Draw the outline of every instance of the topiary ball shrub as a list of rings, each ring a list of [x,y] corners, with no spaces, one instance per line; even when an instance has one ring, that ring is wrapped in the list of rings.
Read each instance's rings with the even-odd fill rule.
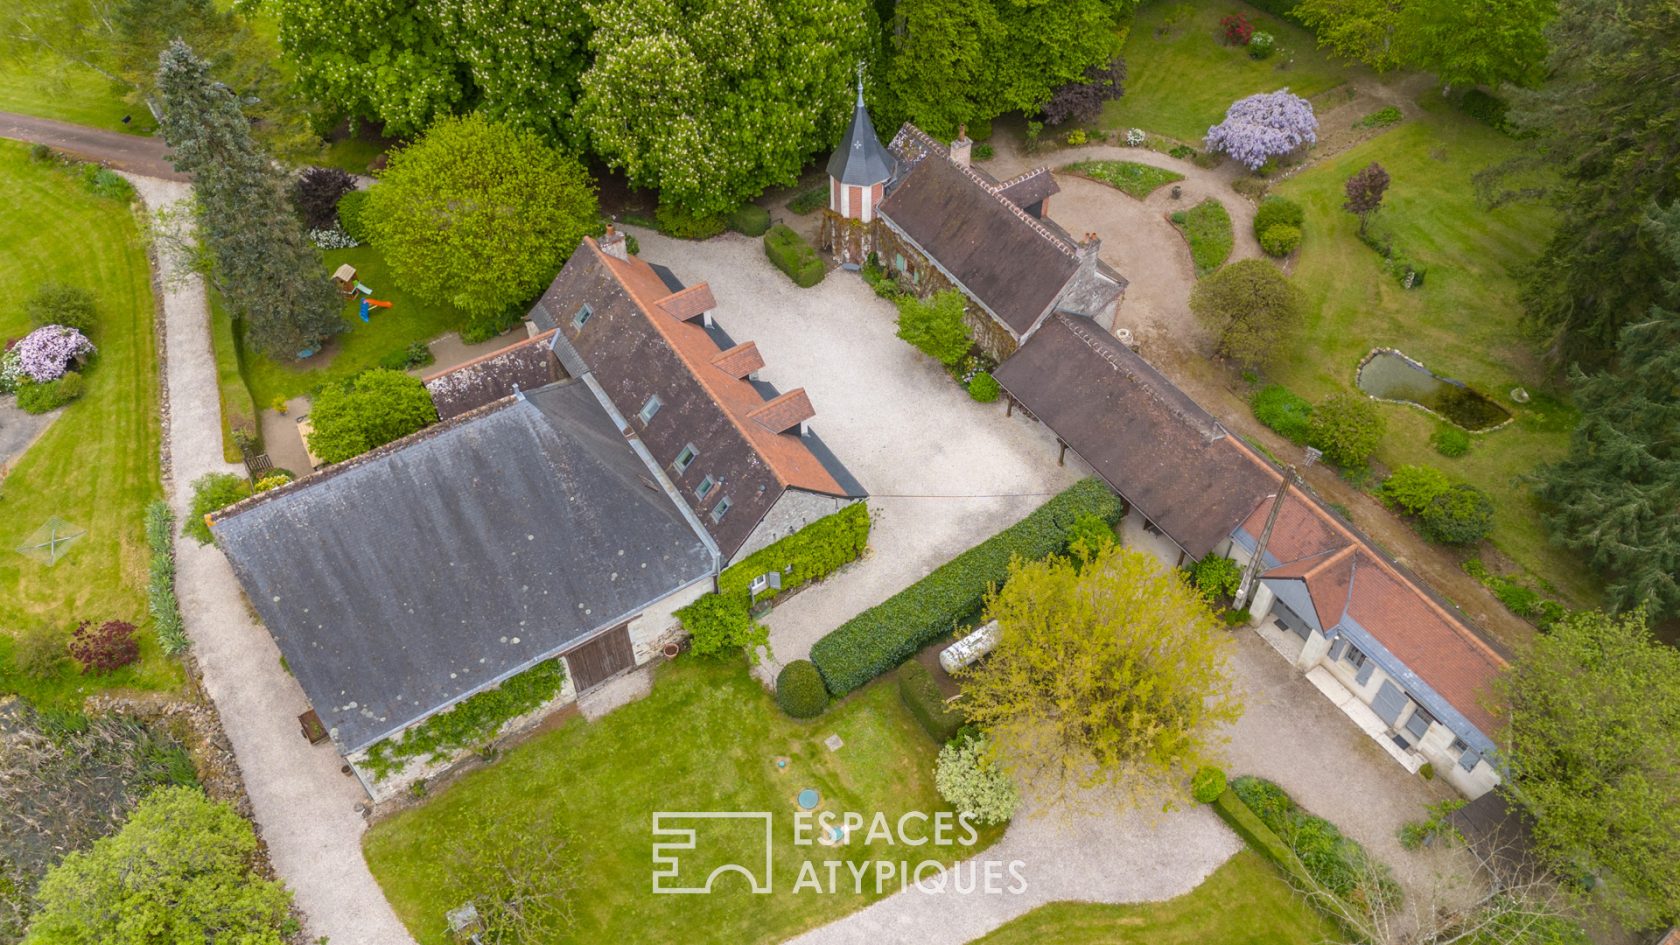
[[[1495,507],[1490,495],[1476,486],[1460,482],[1434,498],[1421,513],[1419,524],[1426,537],[1445,544],[1462,545],[1472,544],[1485,538],[1492,530]]]
[[[1455,426],[1440,426],[1431,437],[1429,441],[1438,454],[1451,458],[1462,457],[1470,451],[1471,441],[1468,432]]]
[[[1259,203],[1254,220],[1254,231],[1257,237],[1272,227],[1281,225],[1302,228],[1304,224],[1304,208],[1295,201],[1279,196],[1267,196]]]
[[[829,697],[826,687],[819,672],[813,663],[802,659],[788,663],[778,674],[776,682],[776,697],[778,704],[788,716],[798,719],[810,719],[822,714],[827,708]]]
[[[98,314],[94,298],[88,291],[78,286],[49,281],[40,285],[25,304],[25,312],[33,326],[39,328],[56,325],[74,329],[85,336],[91,336],[97,322]]]
[[[134,662],[139,658],[139,642],[134,639],[135,625],[123,621],[111,620],[97,626],[87,621],[82,622],[74,632],[68,648],[71,656],[81,665],[83,673],[102,674],[108,673]]]
[[[1260,246],[1266,254],[1275,258],[1287,257],[1299,247],[1302,237],[1302,232],[1298,227],[1281,224],[1272,226],[1259,235]]]
[[[731,229],[750,237],[760,237],[770,228],[771,220],[769,212],[756,204],[750,202],[743,205],[730,215],[729,224]]]
[[[1000,385],[990,373],[982,371],[974,375],[967,387],[968,392],[972,399],[978,402],[985,403],[995,402],[999,398],[1001,391]]]
[[[1217,767],[1205,766],[1197,770],[1192,778],[1192,796],[1196,801],[1206,804],[1212,803],[1220,797],[1227,788],[1227,778],[1223,771]]]
[[[342,195],[337,202],[336,210],[339,226],[345,233],[360,243],[371,243],[369,232],[364,223],[364,212],[369,195],[369,191],[353,190]]]

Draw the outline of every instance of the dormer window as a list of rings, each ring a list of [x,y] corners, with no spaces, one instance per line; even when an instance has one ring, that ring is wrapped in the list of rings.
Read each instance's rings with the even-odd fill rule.
[[[574,316],[572,323],[574,329],[580,328],[589,320],[592,315],[592,310],[590,306],[586,304],[581,306]]]
[[[641,422],[644,426],[656,415],[662,406],[660,398],[656,395],[651,395],[644,404],[638,415]]]
[[[731,507],[731,500],[727,497],[723,497],[709,515],[714,524],[721,522]]]
[[[698,485],[695,490],[696,497],[703,501],[716,486],[716,481],[713,476],[707,475]]]
[[[685,472],[694,461],[697,456],[697,452],[693,444],[686,444],[679,453],[673,463],[673,468],[679,475]]]

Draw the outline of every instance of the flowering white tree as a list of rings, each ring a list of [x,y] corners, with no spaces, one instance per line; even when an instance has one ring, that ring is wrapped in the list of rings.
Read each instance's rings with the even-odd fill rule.
[[[1260,168],[1269,159],[1287,154],[1304,145],[1315,143],[1318,123],[1309,102],[1285,88],[1274,92],[1255,94],[1234,102],[1228,110],[1224,121],[1209,128],[1205,141],[1207,151],[1225,153],[1252,170]]]
[[[95,346],[78,330],[56,325],[48,325],[37,329],[17,343],[12,352],[21,373],[37,383],[45,383],[58,379],[66,372],[72,361],[93,353]]]

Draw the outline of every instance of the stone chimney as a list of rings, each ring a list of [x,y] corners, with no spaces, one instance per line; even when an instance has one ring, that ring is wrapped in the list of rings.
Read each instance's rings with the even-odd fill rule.
[[[972,142],[966,134],[966,124],[959,125],[959,134],[951,143],[949,149],[949,156],[951,161],[959,166],[967,168],[971,165]]]
[[[1077,245],[1077,256],[1082,261],[1089,259],[1094,260],[1100,251],[1101,241],[1096,232],[1087,232]]]
[[[628,252],[625,234],[617,230],[613,224],[608,223],[605,234],[597,242],[603,253],[623,261],[628,261]]]

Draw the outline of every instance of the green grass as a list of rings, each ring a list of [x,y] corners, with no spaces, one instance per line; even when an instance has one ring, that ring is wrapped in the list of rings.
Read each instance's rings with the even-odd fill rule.
[[[1303,29],[1240,2],[1175,2],[1169,0],[1146,5],[1137,11],[1123,52],[1129,69],[1123,98],[1106,104],[1101,124],[1107,129],[1136,127],[1199,145],[1208,128],[1222,120],[1229,105],[1238,98],[1285,87],[1308,98],[1344,83],[1346,72],[1317,50],[1313,37]],[[1267,60],[1251,60],[1245,48],[1221,45],[1218,19],[1240,11],[1257,29],[1275,35],[1280,50]]]
[[[462,898],[442,864],[464,819],[480,809],[507,810],[510,831],[529,819],[558,813],[581,855],[579,885],[571,897],[576,916],[572,927],[544,942],[679,942],[689,945],[774,943],[860,908],[875,897],[872,883],[858,896],[847,879],[840,893],[792,892],[802,861],[835,859],[921,862],[944,853],[966,858],[979,848],[863,844],[861,834],[848,846],[833,848],[792,843],[792,816],[798,791],[814,786],[822,795],[821,810],[887,813],[895,822],[901,812],[946,810],[931,784],[936,749],[906,711],[891,680],[868,687],[809,723],[789,720],[738,663],[703,662],[687,657],[661,670],[651,695],[591,724],[576,718],[514,750],[487,769],[472,773],[423,806],[373,826],[363,843],[367,860],[399,915],[423,945],[441,945],[447,940],[443,914]],[[651,819],[655,811],[770,811],[776,815],[774,891],[754,896],[736,876],[718,880],[711,895],[654,895],[651,890]],[[754,862],[752,838],[719,826],[703,838],[702,863]],[[831,733],[842,737],[845,747],[832,753],[822,743]],[[774,765],[778,755],[791,759],[785,771]],[[758,835],[756,861],[762,865],[762,834]],[[1000,833],[994,829],[981,834],[983,844]]]
[[[15,464],[0,499],[0,692],[16,692],[47,704],[68,705],[93,692],[111,688],[175,690],[184,680],[179,665],[163,657],[150,627],[145,594],[148,555],[143,531],[144,507],[160,495],[158,381],[150,275],[134,215],[127,205],[90,194],[70,171],[29,160],[24,145],[0,140],[0,246],[0,339],[23,335],[29,328],[20,303],[42,282],[52,278],[87,288],[97,299],[101,318],[93,337],[99,353],[86,375],[87,389]],[[123,619],[141,626],[141,661],[105,677],[83,677],[68,666],[46,681],[23,678],[10,669],[11,633],[22,626],[46,622],[67,634],[81,620]],[[54,515],[87,532],[56,565],[50,567],[14,551],[27,536]]]
[[[74,123],[106,130],[146,135],[153,132],[157,125],[144,105],[124,102],[124,90],[96,72],[81,66],[61,63],[47,56],[24,55],[9,59],[0,58],[0,110]],[[121,120],[126,114],[133,119],[125,126]]]
[[[260,433],[259,411],[241,369],[236,331],[224,300],[219,292],[212,288],[207,292],[211,313],[211,332],[217,372],[222,421],[222,432],[224,459],[231,463],[241,462],[242,455],[232,436],[233,426],[238,422],[254,433]]]
[[[345,302],[343,313],[345,331],[336,337],[322,353],[300,362],[280,363],[242,345],[243,371],[257,406],[265,410],[276,397],[292,397],[311,393],[326,384],[340,382],[360,372],[377,366],[382,356],[405,349],[412,343],[429,341],[463,326],[468,317],[451,305],[421,303],[398,288],[378,253],[368,245],[323,253],[328,273],[347,262],[357,269],[359,281],[373,290],[372,298],[394,303],[390,309],[373,309],[370,324],[361,322],[356,299]]]
[[[1229,257],[1234,245],[1233,227],[1229,214],[1221,202],[1214,198],[1207,198],[1190,209],[1173,213],[1170,219],[1187,240],[1198,275],[1205,275],[1220,267]]]
[[[1471,175],[1516,153],[1524,146],[1464,116],[1431,92],[1421,101],[1426,113],[1278,185],[1275,192],[1299,201],[1306,210],[1306,241],[1293,274],[1308,299],[1306,322],[1290,356],[1278,358],[1269,376],[1312,401],[1352,386],[1357,362],[1375,346],[1395,346],[1441,375],[1466,381],[1515,413],[1516,422],[1497,431],[1473,436],[1470,454],[1453,460],[1440,455],[1427,442],[1439,422],[1424,412],[1399,405],[1380,405],[1390,432],[1375,458],[1387,467],[1426,462],[1491,491],[1498,507],[1492,543],[1522,566],[1552,581],[1579,605],[1597,600],[1595,586],[1576,558],[1547,542],[1536,503],[1518,477],[1564,453],[1576,416],[1558,395],[1548,392],[1549,377],[1523,334],[1512,268],[1532,260],[1553,230],[1552,212],[1532,202],[1487,211],[1476,203]],[[1424,286],[1408,292],[1380,268],[1380,257],[1357,239],[1357,219],[1341,209],[1345,178],[1372,161],[1380,161],[1393,179],[1379,217],[1398,250],[1429,268]],[[1521,384],[1534,396],[1528,405],[1512,404],[1507,393]]]
[[[1113,187],[1133,197],[1142,200],[1159,187],[1184,179],[1182,174],[1149,165],[1124,161],[1090,161],[1073,164],[1064,169]]]
[[[1313,945],[1337,937],[1336,929],[1304,903],[1265,860],[1251,850],[1242,850],[1192,892],[1164,902],[1139,905],[1111,905],[1069,902],[1047,904],[977,940],[974,945],[1204,945]]]

